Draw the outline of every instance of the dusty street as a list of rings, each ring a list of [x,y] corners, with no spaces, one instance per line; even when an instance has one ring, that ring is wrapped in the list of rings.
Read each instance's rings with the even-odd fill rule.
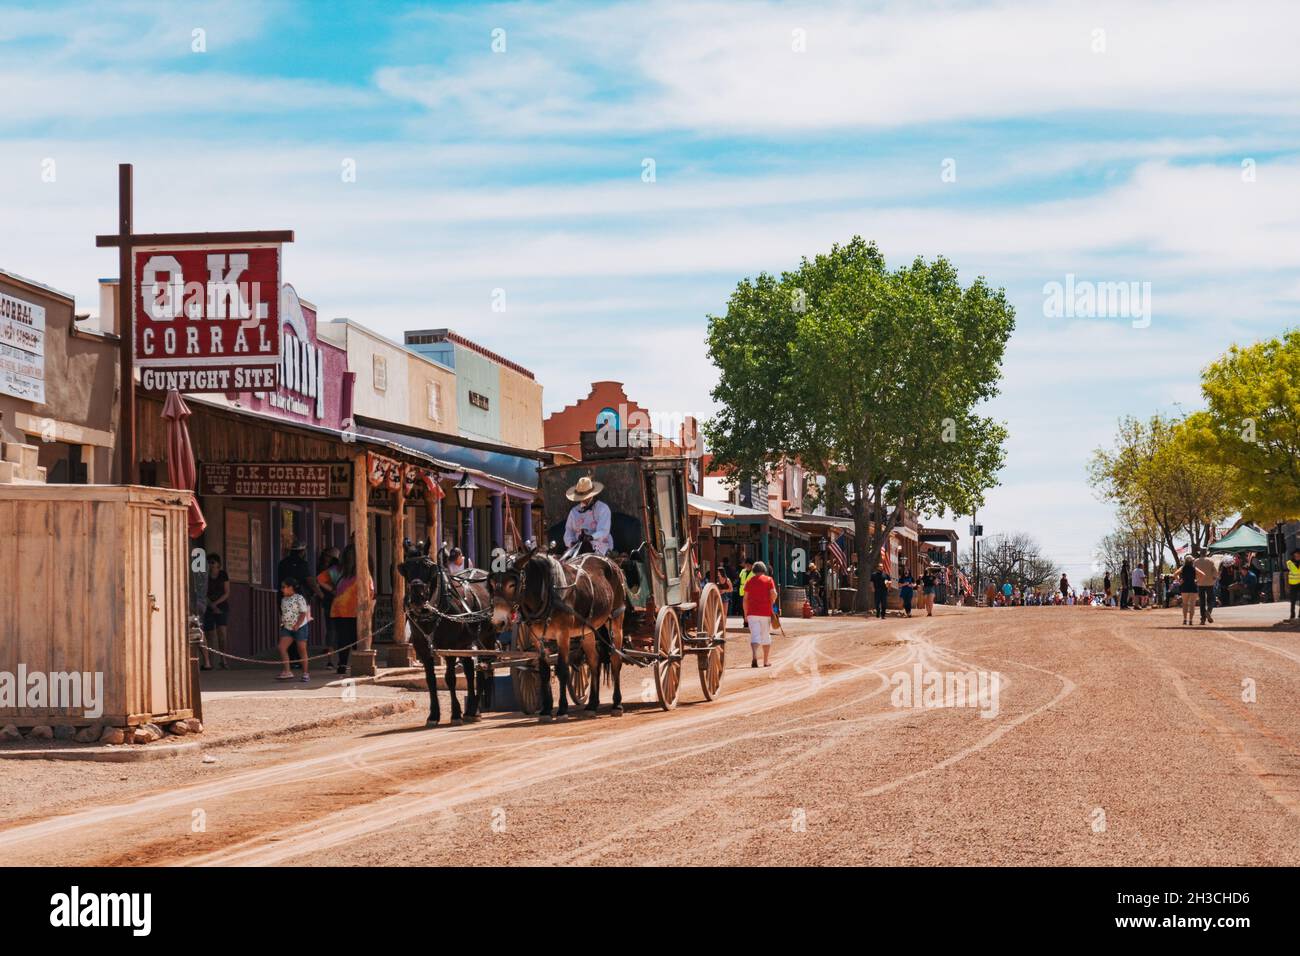
[[[204,765],[197,756],[130,766],[0,763],[0,789],[61,789],[57,806],[11,799],[0,824],[0,862],[8,864],[924,864],[1300,864],[1300,633],[1271,630],[1283,606],[1220,610],[1212,627],[1181,627],[1178,610],[1133,613],[1086,608],[944,609],[933,619],[791,621],[775,643],[773,668],[751,670],[743,635],[734,635],[721,699],[703,703],[692,663],[683,673],[683,704],[672,714],[640,701],[643,671],[624,669],[628,715],[541,726],[533,719],[493,715],[477,725],[423,730],[423,710],[319,735],[215,752],[220,762]],[[916,674],[997,673],[996,706],[896,707],[903,674],[909,687]]]

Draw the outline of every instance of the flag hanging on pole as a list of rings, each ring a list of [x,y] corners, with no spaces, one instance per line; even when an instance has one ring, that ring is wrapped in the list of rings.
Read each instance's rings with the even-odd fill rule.
[[[838,569],[844,573],[847,569],[847,563],[845,554],[839,541],[835,536],[828,536],[828,551],[832,560]]]
[[[890,557],[888,553],[886,545],[882,545],[880,550],[881,552],[881,566],[884,573],[892,576],[893,572]]]

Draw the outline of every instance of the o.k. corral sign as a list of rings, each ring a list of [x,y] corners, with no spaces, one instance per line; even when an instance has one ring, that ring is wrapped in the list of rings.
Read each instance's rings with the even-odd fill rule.
[[[191,393],[275,390],[279,385],[281,247],[277,244],[254,244],[237,246],[134,247],[133,268],[137,290],[134,329],[134,361],[141,372],[140,385],[147,391],[177,390]]]
[[[43,307],[0,292],[0,395],[7,395],[39,404],[45,402],[44,371],[44,354],[45,312]]]
[[[198,489],[200,495],[244,498],[325,500],[352,498],[353,467],[350,462],[327,463],[205,463],[200,466]]]

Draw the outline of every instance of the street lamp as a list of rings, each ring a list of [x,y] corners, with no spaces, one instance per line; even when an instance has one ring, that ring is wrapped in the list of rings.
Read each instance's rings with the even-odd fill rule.
[[[479,488],[465,471],[461,481],[454,486],[457,496],[460,520],[462,531],[461,538],[468,548],[465,538],[468,528],[464,516],[470,513],[473,506],[475,495]]]

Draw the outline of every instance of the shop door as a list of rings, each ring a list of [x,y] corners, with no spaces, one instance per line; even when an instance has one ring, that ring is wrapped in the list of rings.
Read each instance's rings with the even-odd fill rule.
[[[166,514],[160,512],[149,512],[149,557],[147,607],[149,616],[148,631],[149,639],[147,693],[147,711],[152,714],[164,714],[168,712],[167,693],[167,628],[172,597],[167,584]]]
[[[312,544],[309,540],[307,516],[307,510],[300,506],[279,504],[278,534],[275,536],[276,550],[274,557],[277,569],[274,584],[277,593],[279,588],[279,562],[289,555],[295,539],[306,544],[308,564],[310,568],[313,559]]]
[[[347,536],[347,519],[343,515],[321,514],[319,518],[319,535],[317,546],[318,552],[328,547],[338,548],[340,555],[348,543]]]

